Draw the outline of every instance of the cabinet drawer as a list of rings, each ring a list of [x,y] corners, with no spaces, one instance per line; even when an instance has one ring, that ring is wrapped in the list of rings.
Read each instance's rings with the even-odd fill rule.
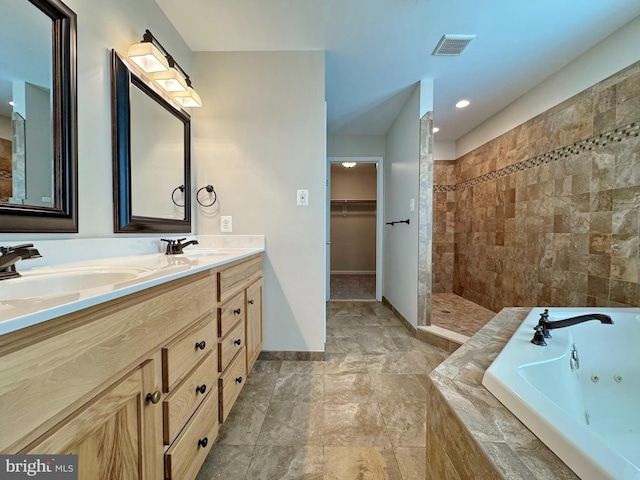
[[[219,424],[216,412],[218,408],[218,392],[215,388],[207,396],[187,425],[180,435],[167,451],[165,455],[165,471],[167,479],[180,480],[194,480],[198,472],[217,436]]]
[[[262,267],[263,269],[262,255],[249,258],[248,260],[233,264],[229,267],[223,268],[218,271],[218,301],[223,302],[230,298],[235,294],[243,289],[258,278],[262,277]]]
[[[243,346],[240,352],[221,376],[219,380],[220,400],[220,422],[223,423],[226,419],[246,380],[246,366],[245,347]]]
[[[169,445],[180,431],[209,391],[217,388],[217,356],[215,351],[208,353],[206,358],[202,361],[190,375],[167,396],[163,402],[163,414],[164,418],[163,427],[163,436],[165,445]]]
[[[226,303],[218,308],[219,328],[219,337],[222,338],[226,336],[229,331],[233,328],[238,321],[244,322],[245,308],[244,290],[231,299]]]
[[[214,315],[210,315],[203,321],[188,330],[172,342],[162,349],[163,373],[163,388],[165,392],[169,392],[210,352],[216,348],[217,342],[217,335],[216,320]]]
[[[218,349],[219,359],[218,367],[220,372],[224,371],[237,353],[245,345],[245,333],[244,322],[240,321],[219,343]]]

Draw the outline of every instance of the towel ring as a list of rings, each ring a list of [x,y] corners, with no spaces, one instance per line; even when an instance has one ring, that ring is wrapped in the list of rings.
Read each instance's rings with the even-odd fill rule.
[[[184,205],[179,205],[175,200],[174,196],[176,192],[176,191],[180,190],[184,195],[184,191],[185,189],[184,185],[180,185],[174,189],[171,195],[172,202],[177,206],[180,207],[184,207]]]
[[[216,203],[217,199],[217,194],[214,188],[211,184],[206,186],[201,188],[197,191],[196,195],[196,199],[199,204],[204,207],[208,207],[212,206]],[[213,193],[214,199],[213,197],[213,201],[209,204],[203,204],[199,199],[199,195],[202,190],[206,190],[209,193]]]

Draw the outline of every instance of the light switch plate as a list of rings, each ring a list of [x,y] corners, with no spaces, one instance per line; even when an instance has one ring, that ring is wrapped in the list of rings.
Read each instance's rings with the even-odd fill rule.
[[[309,190],[304,189],[306,190],[297,190],[297,206],[309,206]]]
[[[232,216],[221,216],[220,219],[221,224],[220,225],[221,232],[228,233],[232,232]]]
[[[415,199],[413,198],[411,198],[409,202],[409,211],[411,212],[415,211]]]

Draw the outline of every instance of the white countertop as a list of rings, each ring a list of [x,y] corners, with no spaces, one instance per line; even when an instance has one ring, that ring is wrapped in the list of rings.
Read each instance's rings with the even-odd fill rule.
[[[222,265],[263,252],[265,248],[207,248],[189,247],[180,255],[167,255],[159,253],[142,255],[132,255],[36,268],[22,272],[22,277],[0,281],[0,335],[44,322],[51,319],[137,292],[167,282]]]

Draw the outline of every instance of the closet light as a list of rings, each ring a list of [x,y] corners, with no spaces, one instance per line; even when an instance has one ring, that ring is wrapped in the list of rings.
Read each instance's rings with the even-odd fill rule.
[[[346,168],[352,168],[356,166],[357,164],[357,162],[342,162],[342,166]]]
[[[147,73],[153,73],[163,71],[167,71],[169,68],[169,64],[166,58],[158,48],[150,41],[143,41],[143,42],[132,45],[131,46],[128,51],[128,58],[138,65],[141,69]]]
[[[184,107],[201,107],[202,103],[199,96],[192,87],[188,86],[186,92],[172,92],[172,97],[177,101]]]
[[[439,130],[439,127],[433,127],[432,132],[435,133],[439,132],[440,128]]]

